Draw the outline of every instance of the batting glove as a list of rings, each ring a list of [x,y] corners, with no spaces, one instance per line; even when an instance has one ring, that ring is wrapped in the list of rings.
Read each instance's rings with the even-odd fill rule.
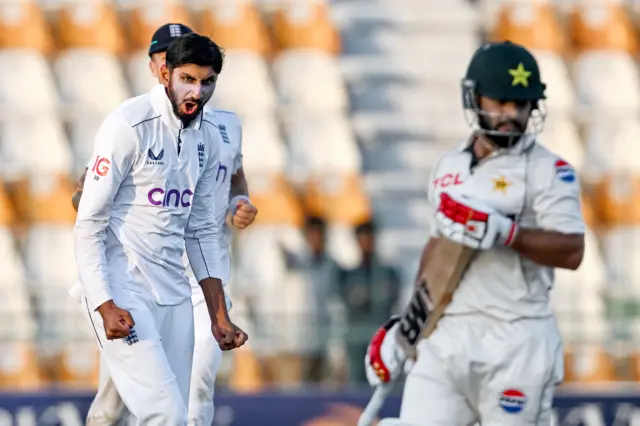
[[[436,221],[438,229],[445,238],[464,245],[474,249],[487,250],[497,245],[510,246],[515,239],[518,229],[517,224],[513,221],[477,200],[462,196],[457,196],[442,192],[440,196],[440,202],[436,215]]]
[[[395,333],[399,326],[399,316],[393,316],[376,331],[368,347],[365,359],[365,369],[368,382],[372,387],[376,387],[383,383],[387,383],[397,378],[402,372],[408,357],[396,341]]]

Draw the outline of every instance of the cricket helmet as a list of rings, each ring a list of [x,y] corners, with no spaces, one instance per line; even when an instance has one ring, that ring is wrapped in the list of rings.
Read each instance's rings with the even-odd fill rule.
[[[479,97],[483,96],[504,102],[510,101],[519,104],[531,103],[532,111],[528,121],[534,133],[541,131],[545,115],[541,103],[545,98],[545,85],[541,80],[540,72],[536,59],[527,49],[520,45],[507,41],[484,44],[476,51],[471,60],[462,83],[463,106],[471,123],[477,130],[485,132],[491,139],[502,139],[500,145],[504,145],[504,138],[509,138],[509,146],[524,133],[502,132],[487,127],[486,122],[483,118],[483,112],[479,106]]]

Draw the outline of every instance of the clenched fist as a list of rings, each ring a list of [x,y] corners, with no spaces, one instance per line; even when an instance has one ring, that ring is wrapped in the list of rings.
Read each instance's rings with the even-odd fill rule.
[[[248,335],[241,329],[230,321],[225,321],[212,324],[212,332],[214,337],[218,343],[221,350],[226,351],[241,347],[248,339]]]
[[[251,204],[248,200],[244,199],[239,199],[236,203],[232,212],[235,210],[231,219],[231,224],[238,229],[243,229],[247,227],[254,221],[256,216],[258,212],[257,208]]]
[[[119,308],[111,299],[98,307],[98,311],[102,318],[106,336],[108,340],[118,339],[127,337],[130,333],[131,328],[135,325],[135,323],[129,311]]]

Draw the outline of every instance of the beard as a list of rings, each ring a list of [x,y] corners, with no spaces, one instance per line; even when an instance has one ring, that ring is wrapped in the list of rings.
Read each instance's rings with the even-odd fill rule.
[[[483,114],[479,114],[479,127],[484,130],[487,137],[500,148],[509,148],[516,144],[525,133],[526,124],[513,119],[501,120],[494,128],[489,122],[489,117]],[[493,132],[502,132],[498,129],[504,125],[510,125],[513,130],[504,131],[504,134],[496,134]]]
[[[180,96],[174,88],[171,80],[168,89],[168,94],[174,114],[187,126],[200,112],[204,104],[203,99],[196,99],[192,97],[187,97],[184,99],[179,99]],[[183,104],[186,108],[187,112],[180,111]]]

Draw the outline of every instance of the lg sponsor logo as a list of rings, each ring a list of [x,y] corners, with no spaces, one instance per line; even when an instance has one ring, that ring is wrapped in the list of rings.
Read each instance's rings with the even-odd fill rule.
[[[162,188],[153,188],[148,193],[148,200],[150,204],[155,206],[172,207],[178,208],[179,207],[187,207],[191,206],[191,200],[193,193],[189,188],[182,191],[178,189],[170,189],[166,191]]]

